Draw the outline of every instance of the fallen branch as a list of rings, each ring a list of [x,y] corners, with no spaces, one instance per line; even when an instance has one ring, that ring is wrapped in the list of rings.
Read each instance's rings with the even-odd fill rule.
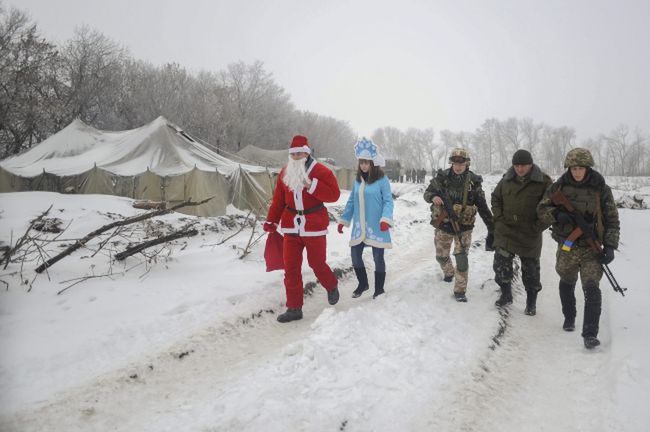
[[[252,212],[252,210],[250,210],[246,217],[244,221],[240,226],[239,230],[215,244],[210,244],[200,246],[202,247],[218,246],[222,244],[223,244],[243,231],[246,226],[246,224]]]
[[[191,198],[168,209],[163,209],[131,217],[105,225],[94,231],[88,234],[83,238],[78,240],[63,251],[57,255],[44,262],[34,270],[38,273],[41,273],[46,269],[83,246],[89,241],[100,234],[119,226],[124,226],[162,215],[170,213],[178,209],[189,206],[197,206],[207,202],[215,197],[213,196],[198,202],[192,202]]]
[[[169,241],[184,237],[189,237],[194,236],[198,234],[198,230],[194,229],[186,231],[181,231],[177,232],[155,239],[147,241],[126,249],[126,250],[115,255],[115,260],[123,260],[127,257],[159,244],[169,242]]]
[[[250,253],[253,239],[255,232],[255,228],[257,224],[257,218],[254,219],[254,224],[251,230],[251,234],[248,241],[247,245],[243,251],[242,255],[238,259],[242,259]],[[262,235],[266,234],[263,231]]]
[[[16,243],[14,247],[6,251],[2,261],[5,261],[4,269],[6,269],[10,261],[11,255],[21,248],[27,238],[29,233],[35,224],[41,221],[43,217],[47,215],[53,206],[53,203],[48,209],[35,219],[32,221],[24,234]]]
[[[140,209],[153,209],[157,210],[166,209],[167,205],[167,201],[136,201],[131,205],[135,208]]]
[[[57,292],[57,296],[61,294],[70,288],[78,284],[87,280],[97,278],[108,277],[112,279],[113,274],[111,273],[107,273],[109,274],[95,275],[85,276],[83,277],[72,279],[60,282],[60,285],[61,284],[74,281],[77,281],[75,282],[61,290]],[[120,274],[119,272],[118,275]]]

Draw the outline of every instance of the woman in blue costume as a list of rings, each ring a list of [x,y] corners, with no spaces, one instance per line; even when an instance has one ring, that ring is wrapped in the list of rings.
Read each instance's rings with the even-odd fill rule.
[[[343,234],[343,226],[348,227],[352,221],[351,241],[350,239],[352,264],[359,283],[352,296],[356,298],[369,288],[368,277],[362,256],[365,246],[371,246],[375,267],[375,285],[374,298],[384,293],[384,285],[386,274],[386,270],[384,258],[384,249],[392,248],[389,228],[393,226],[393,201],[389,181],[381,169],[385,164],[385,160],[378,152],[377,146],[370,140],[363,138],[354,145],[356,156],[359,162],[356,180],[342,215],[339,219],[338,232]]]

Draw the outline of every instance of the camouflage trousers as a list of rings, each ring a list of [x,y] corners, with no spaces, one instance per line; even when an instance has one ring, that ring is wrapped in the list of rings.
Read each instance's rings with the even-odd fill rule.
[[[447,233],[439,229],[435,229],[434,239],[436,250],[436,260],[439,264],[445,276],[455,276],[454,292],[464,293],[467,287],[469,263],[468,262],[468,251],[471,244],[471,240],[472,230],[463,231],[461,235],[462,242],[465,248],[461,247],[460,243],[455,235]],[[450,254],[453,243],[453,252],[456,263],[456,269],[451,262]]]
[[[603,274],[603,272],[598,258],[594,251],[587,247],[575,246],[569,251],[563,251],[559,243],[556,255],[556,271],[562,281],[569,284],[576,284],[579,275],[583,287],[591,285],[592,286],[598,287]]]
[[[515,255],[502,248],[497,247],[494,256],[493,267],[495,274],[495,281],[499,286],[511,284],[513,276],[513,263]],[[540,258],[524,257],[520,256],[522,279],[524,286],[527,291],[541,291],[542,288],[540,280]]]

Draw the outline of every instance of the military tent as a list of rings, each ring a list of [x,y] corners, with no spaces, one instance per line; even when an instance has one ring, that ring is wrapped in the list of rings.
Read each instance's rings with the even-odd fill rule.
[[[270,170],[264,167],[234,162],[212,151],[185,132],[161,116],[150,123],[137,129],[116,132],[99,130],[77,120],[23,154],[0,161],[0,192],[39,190],[74,193],[119,195],[139,199],[164,200],[174,204],[190,198],[196,201],[214,195],[214,199],[201,206],[184,208],[184,212],[203,216],[224,215],[228,204],[260,214],[264,213],[270,199],[277,170]]]
[[[289,153],[288,149],[284,150],[271,150],[263,149],[253,145],[248,145],[234,155],[234,159],[239,159],[246,162],[269,167],[280,168],[287,163]],[[317,159],[334,171],[336,177],[340,188],[344,189],[351,190],[356,174],[356,170],[336,166],[321,159]]]

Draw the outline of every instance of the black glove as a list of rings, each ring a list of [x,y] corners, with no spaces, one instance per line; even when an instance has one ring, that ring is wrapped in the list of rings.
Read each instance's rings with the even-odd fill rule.
[[[614,250],[615,249],[610,246],[605,246],[603,250],[603,253],[600,258],[600,263],[606,265],[610,263],[614,260],[615,257]]]
[[[494,233],[492,232],[488,232],[485,242],[485,250],[488,251],[494,251]]]
[[[556,221],[561,224],[571,224],[573,225],[575,223],[573,217],[568,213],[562,210],[558,210],[555,215]]]

